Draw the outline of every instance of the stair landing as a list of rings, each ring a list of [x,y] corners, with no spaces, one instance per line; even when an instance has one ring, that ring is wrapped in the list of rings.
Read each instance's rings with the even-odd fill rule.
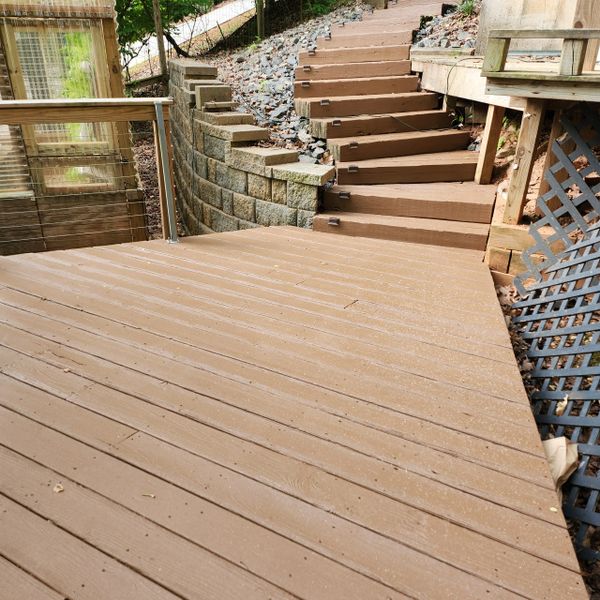
[[[588,598],[487,267],[471,251],[336,236],[293,228],[262,228],[182,239],[179,245],[158,241],[2,258],[1,264],[0,483],[1,588],[4,598],[179,600],[266,599],[347,600],[423,598]]]

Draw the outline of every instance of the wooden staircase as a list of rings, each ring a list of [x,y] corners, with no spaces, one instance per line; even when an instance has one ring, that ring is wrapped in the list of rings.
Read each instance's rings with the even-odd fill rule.
[[[324,196],[322,213],[315,217],[313,224],[315,230],[344,234],[481,250],[485,250],[495,198],[495,186],[477,185],[474,181],[479,153],[467,150],[470,141],[468,132],[452,129],[449,115],[439,108],[439,96],[420,90],[420,79],[411,73],[409,55],[413,29],[417,28],[422,15],[441,14],[442,4],[424,0],[399,0],[389,8],[365,16],[362,21],[340,27],[329,36],[318,40],[316,49],[301,53],[295,87],[296,109],[299,114],[311,119],[311,132],[315,137],[327,139],[329,148],[336,162],[337,182]]]

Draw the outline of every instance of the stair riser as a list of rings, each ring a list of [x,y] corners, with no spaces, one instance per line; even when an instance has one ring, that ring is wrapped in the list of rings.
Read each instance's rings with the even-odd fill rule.
[[[345,185],[411,183],[421,183],[471,181],[475,174],[476,164],[436,164],[434,168],[430,165],[417,165],[398,167],[386,167],[360,168],[357,173],[349,173],[347,169],[338,169],[338,185]]]
[[[407,111],[429,110],[437,107],[438,100],[436,94],[424,94],[405,97],[379,98],[367,97],[348,100],[332,99],[329,105],[321,105],[318,101],[302,100],[296,101],[296,111],[299,115],[309,118],[338,117],[351,116],[363,114],[375,114],[396,113]]]
[[[363,223],[344,223],[343,218],[339,226],[329,226],[327,220],[316,217],[313,222],[313,230],[351,236],[355,236],[440,246],[479,250],[485,250],[487,236],[452,232],[432,231],[384,225]]]
[[[359,196],[353,193],[349,199],[340,198],[338,194],[333,192],[326,192],[324,196],[324,210],[393,216],[438,219],[465,222],[490,223],[492,213],[492,207],[488,205],[478,205],[473,203],[445,202],[430,201],[421,199],[401,198],[383,198]]]
[[[407,44],[402,46],[393,46],[362,48],[323,50],[316,50],[313,55],[306,51],[299,53],[299,65],[325,65],[351,63],[408,60],[410,47]]]
[[[411,62],[408,60],[400,60],[396,61],[389,61],[369,63],[356,63],[325,65],[318,65],[310,66],[310,70],[306,71],[303,67],[298,67],[295,72],[295,77],[296,81],[306,81],[352,79],[393,76],[400,76],[409,74],[411,70]]]
[[[353,80],[302,82],[295,83],[294,88],[295,98],[303,98],[316,97],[321,98],[356,95],[404,93],[417,91],[419,84],[419,78],[416,76],[401,76],[401,77],[377,80],[370,79],[365,79],[360,82]]]
[[[332,121],[311,121],[311,134],[316,137],[321,138],[359,137],[365,135],[370,135],[392,133],[398,133],[415,130],[442,129],[451,126],[451,117],[446,113],[437,110],[436,112],[412,115],[403,115],[397,119],[387,115],[367,117],[358,121],[351,121],[342,119],[340,125],[334,126]]]
[[[342,161],[365,160],[376,158],[413,155],[467,149],[470,137],[466,132],[452,133],[445,136],[436,136],[431,138],[396,141],[384,141],[361,144],[358,139],[359,146],[353,149],[349,145],[339,146],[331,144],[330,149],[335,160]]]
[[[413,35],[413,31],[398,31],[382,36],[380,32],[369,33],[357,35],[333,35],[331,39],[327,38],[319,38],[317,41],[317,49],[350,48],[376,46],[399,45],[408,44],[412,44]]]

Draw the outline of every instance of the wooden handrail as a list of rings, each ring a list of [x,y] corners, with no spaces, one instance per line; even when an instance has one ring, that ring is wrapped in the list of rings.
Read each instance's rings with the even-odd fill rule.
[[[42,123],[73,123],[149,121],[153,122],[156,152],[156,157],[163,235],[165,239],[175,242],[177,238],[174,201],[174,189],[172,175],[172,157],[170,135],[169,107],[174,101],[170,98],[103,98],[101,99],[62,99],[40,100],[20,100],[0,101],[0,125],[32,125]]]
[[[502,39],[596,39],[600,39],[600,29],[574,29],[553,29],[549,30],[537,29],[513,29],[509,30],[499,29],[492,30],[488,33],[489,38]]]
[[[23,125],[39,123],[116,122],[128,121],[152,121],[156,119],[155,107],[157,103],[163,106],[163,116],[165,120],[169,120],[169,107],[173,102],[171,98],[109,98],[105,99],[73,99],[35,100],[20,100],[0,101],[0,124],[11,125]]]

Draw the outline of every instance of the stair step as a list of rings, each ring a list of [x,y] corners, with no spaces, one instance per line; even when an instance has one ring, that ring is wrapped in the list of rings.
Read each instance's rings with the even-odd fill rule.
[[[441,152],[464,149],[468,146],[470,139],[470,132],[451,129],[444,130],[412,131],[397,133],[372,135],[353,138],[334,138],[328,140],[328,146],[332,152],[333,158],[337,161],[360,161],[375,158],[391,157]]]
[[[423,92],[411,92],[400,94],[385,94],[362,96],[358,95],[329,98],[321,98],[299,99],[295,100],[296,111],[299,115],[309,118],[357,116],[358,115],[396,113],[406,111],[426,110],[436,108],[438,104],[438,94]]]
[[[350,137],[401,132],[406,131],[448,128],[451,124],[452,118],[447,112],[438,110],[428,110],[378,115],[365,115],[335,119],[314,119],[310,121],[311,134],[315,137],[324,139]]]
[[[489,229],[487,224],[404,217],[340,212],[329,212],[316,215],[313,220],[313,230],[346,235],[424,244],[438,246],[455,247],[483,251],[486,245]]]
[[[496,185],[478,185],[472,181],[460,183],[433,183],[382,185],[337,185],[324,193],[324,210],[384,215],[439,219],[470,222],[490,223],[496,195]]]
[[[294,90],[295,98],[348,96],[352,94],[357,95],[392,94],[417,91],[419,86],[419,77],[414,75],[402,75],[395,77],[374,77],[367,79],[350,79],[311,81],[303,81],[294,83]]]
[[[246,124],[251,125],[255,123],[255,120],[253,115],[249,113],[235,112],[201,112],[199,119],[215,125],[239,125]]]
[[[445,152],[398,157],[381,158],[368,160],[358,161],[354,163],[341,162],[337,163],[337,181],[339,185],[355,184],[423,183],[469,181],[474,178],[478,157],[478,152],[460,151]]]
[[[398,60],[391,61],[337,64],[325,65],[308,65],[296,68],[295,75],[296,81],[309,81],[338,79],[353,79],[364,78],[397,76],[410,74],[411,70],[411,60]]]
[[[393,46],[345,48],[339,49],[304,51],[299,53],[299,65],[312,65],[325,64],[329,65],[334,64],[388,61],[408,60],[410,47],[409,45],[397,45]]]
[[[383,36],[380,32],[364,33],[351,33],[346,35],[335,33],[330,37],[322,37],[317,39],[317,49],[349,48],[411,44],[413,39],[413,30],[396,30]]]

